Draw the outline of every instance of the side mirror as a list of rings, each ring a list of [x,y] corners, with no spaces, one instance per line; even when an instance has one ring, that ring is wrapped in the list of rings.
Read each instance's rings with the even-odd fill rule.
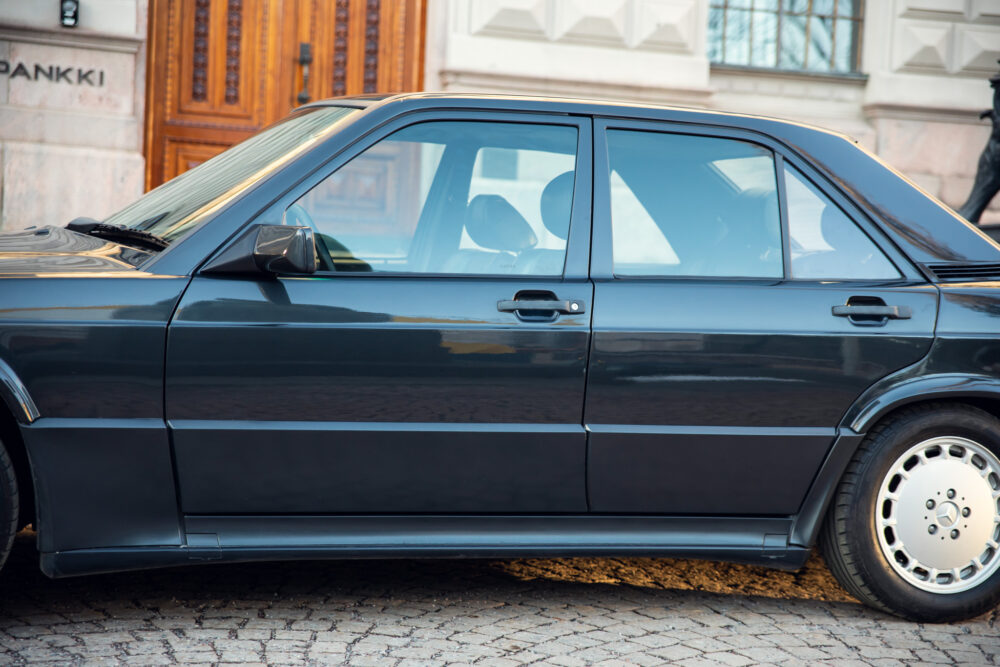
[[[312,273],[316,272],[315,243],[312,229],[306,226],[254,225],[249,228],[215,258],[202,269],[202,273],[221,274],[244,274],[263,273],[271,275],[290,273]]]

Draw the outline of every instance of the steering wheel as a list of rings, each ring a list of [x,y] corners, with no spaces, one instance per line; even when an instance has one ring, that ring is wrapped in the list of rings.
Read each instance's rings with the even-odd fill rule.
[[[304,207],[296,203],[288,207],[285,212],[285,219],[287,223],[296,226],[308,226],[313,232],[314,242],[317,248],[317,258],[321,269],[325,271],[335,272],[336,268],[332,260],[332,256],[327,245],[314,221]]]

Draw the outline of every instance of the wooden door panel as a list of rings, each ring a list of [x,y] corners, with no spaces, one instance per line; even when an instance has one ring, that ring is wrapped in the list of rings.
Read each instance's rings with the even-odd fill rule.
[[[150,0],[145,144],[147,189],[166,181],[203,160],[209,153],[230,146],[285,115],[298,104],[296,97],[305,90],[311,100],[343,95],[421,90],[424,38],[424,0]],[[298,60],[300,43],[311,44],[313,58],[307,83]]]
[[[225,116],[235,123],[241,121],[251,127],[260,124],[262,109],[254,108],[253,101],[258,98],[257,79],[251,75],[256,71],[257,43],[266,38],[267,25],[262,14],[262,0],[228,0],[224,2],[208,0],[190,0],[172,4],[174,23],[167,28],[171,34],[192,36],[190,47],[184,49],[168,62],[173,67],[169,77],[179,85],[178,94],[168,107],[168,119],[202,120]]]
[[[213,157],[229,147],[225,144],[210,144],[186,142],[168,138],[166,145],[166,164],[169,172],[179,174],[192,168]]]

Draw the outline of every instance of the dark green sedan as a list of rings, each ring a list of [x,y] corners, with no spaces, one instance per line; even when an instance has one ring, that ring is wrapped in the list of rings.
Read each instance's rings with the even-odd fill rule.
[[[918,620],[958,619],[988,611],[1000,598],[1000,247],[843,136],[791,123],[723,113],[569,100],[418,94],[331,100],[312,104],[101,221],[84,219],[0,235],[0,559],[20,526],[35,524],[43,571],[58,576],[214,561],[375,557],[490,557],[580,555],[690,556],[798,568],[818,542],[834,574],[854,596],[880,609]]]

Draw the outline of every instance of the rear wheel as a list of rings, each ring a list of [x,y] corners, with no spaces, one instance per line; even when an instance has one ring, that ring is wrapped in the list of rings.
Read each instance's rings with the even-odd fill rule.
[[[4,564],[11,549],[18,526],[19,504],[18,486],[14,466],[1,440],[0,443],[0,568]]]
[[[821,546],[825,559],[840,583],[860,600],[891,613],[920,621],[943,621],[967,618],[987,611],[1000,601],[1000,419],[968,405],[930,404],[901,411],[875,427],[862,444],[841,481],[821,535]]]

